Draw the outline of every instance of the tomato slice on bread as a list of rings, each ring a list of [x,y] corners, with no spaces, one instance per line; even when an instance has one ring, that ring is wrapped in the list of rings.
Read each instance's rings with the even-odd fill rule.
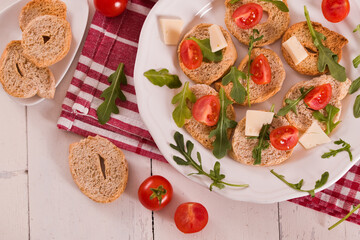
[[[279,150],[288,150],[293,149],[296,145],[298,141],[299,137],[299,132],[297,128],[289,125],[290,126],[283,126],[275,129],[271,131],[270,136],[270,141],[273,147]]]
[[[234,11],[232,17],[235,22],[239,28],[243,29],[247,29],[252,28],[258,24],[262,18],[263,14],[263,9],[259,4],[253,3],[248,3],[243,5],[242,5]]]
[[[188,202],[180,205],[177,208],[174,216],[174,220],[177,227],[181,232],[186,233],[193,233],[201,231],[207,224],[208,220],[208,213],[206,209],[202,204],[194,202]]]
[[[251,64],[250,69],[251,77],[255,84],[262,85],[267,84],[271,82],[271,77],[272,77],[270,65],[267,58],[262,54],[261,54],[255,58]]]
[[[195,120],[208,126],[212,126],[216,125],[219,119],[220,109],[220,101],[218,97],[213,95],[207,95],[197,99],[192,108],[192,116],[193,116]]]
[[[329,21],[335,23],[339,22],[345,19],[349,13],[350,9],[350,5],[348,0],[323,0],[322,3],[322,11],[325,18]]]
[[[305,96],[304,101],[306,105],[310,108],[314,110],[319,110],[325,108],[328,103],[330,102],[332,94],[332,89],[331,84],[327,83],[329,84],[325,84],[317,86]]]
[[[203,55],[201,51],[200,46],[193,40],[189,39],[183,41],[180,47],[180,58],[183,63],[185,67],[191,70],[200,67],[201,64],[203,60]]]

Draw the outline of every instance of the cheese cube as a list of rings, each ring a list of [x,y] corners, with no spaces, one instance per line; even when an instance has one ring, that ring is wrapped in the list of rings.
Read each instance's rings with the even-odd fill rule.
[[[319,145],[331,142],[331,140],[322,129],[316,121],[315,120],[312,124],[300,138],[299,141],[303,146],[305,149],[309,149]]]
[[[290,38],[281,45],[286,49],[286,50],[289,54],[294,62],[295,65],[297,65],[303,61],[308,55],[308,54],[305,49],[295,36],[293,36]]]
[[[273,120],[274,114],[273,112],[269,112],[252,110],[248,110],[246,113],[246,117],[245,134],[247,136],[259,136],[261,129],[264,124],[271,124],[272,120]]]
[[[179,41],[183,25],[183,21],[180,19],[172,19],[160,18],[159,20],[161,29],[163,34],[164,43],[167,45],[177,45]]]
[[[212,52],[216,52],[228,46],[227,42],[219,26],[215,24],[213,24],[208,28],[210,37],[210,44]]]

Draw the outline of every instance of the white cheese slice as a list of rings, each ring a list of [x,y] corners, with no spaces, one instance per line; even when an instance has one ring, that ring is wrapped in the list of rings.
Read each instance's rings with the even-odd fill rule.
[[[264,124],[271,124],[272,120],[273,120],[274,114],[273,112],[269,112],[252,110],[248,110],[246,113],[246,117],[245,134],[247,136],[259,136],[261,129]]]
[[[208,28],[210,37],[210,44],[212,52],[216,52],[228,46],[227,42],[219,26],[215,24],[213,24]]]
[[[289,54],[294,62],[295,65],[297,65],[303,61],[307,56],[308,58],[308,54],[305,49],[295,36],[293,36],[290,38],[281,45],[286,49],[286,50]]]
[[[309,149],[319,145],[331,142],[331,140],[322,129],[316,121],[315,120],[312,124],[300,138],[299,141],[303,146],[305,149]]]
[[[172,19],[160,18],[159,20],[161,29],[163,34],[164,43],[167,45],[177,45],[179,41],[181,32],[183,27],[183,21],[180,19]]]

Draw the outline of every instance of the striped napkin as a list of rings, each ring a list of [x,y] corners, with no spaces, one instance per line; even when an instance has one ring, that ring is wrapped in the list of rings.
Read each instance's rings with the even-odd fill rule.
[[[61,115],[58,121],[58,127],[84,136],[93,135],[100,135],[109,139],[121,149],[134,152],[149,158],[166,162],[165,158],[161,154],[147,129],[142,121],[137,107],[133,76],[134,66],[140,32],[146,17],[156,1],[147,0],[133,0],[128,3],[127,8],[123,14],[115,18],[106,18],[96,11],[92,21],[88,35],[73,78],[63,103]],[[353,205],[360,203],[360,162],[350,170],[346,175],[330,188],[316,194],[316,198],[306,197],[290,200],[292,202],[341,218],[351,210]],[[97,122],[96,109],[104,101],[100,98],[101,92],[109,86],[107,79],[116,69],[120,62],[125,63],[125,73],[129,84],[121,87],[127,98],[126,102],[117,102],[121,114],[112,115],[110,121],[103,126]],[[360,225],[360,213],[355,213],[348,220]]]

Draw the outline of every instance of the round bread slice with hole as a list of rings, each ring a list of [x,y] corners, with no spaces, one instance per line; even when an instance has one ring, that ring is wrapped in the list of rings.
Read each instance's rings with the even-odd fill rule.
[[[295,36],[305,49],[308,55],[303,61],[296,65],[290,55],[283,46],[282,49],[282,53],[287,63],[296,71],[301,74],[307,75],[314,76],[320,75],[328,72],[328,68],[323,72],[319,72],[317,64],[319,56],[319,52],[314,43],[308,27],[307,22],[300,22],[291,26],[285,33],[282,39],[282,43],[286,42],[290,37]],[[338,56],[338,62],[341,60],[343,47],[348,43],[348,40],[342,35],[330,30],[319,23],[315,22],[311,22],[315,30],[316,31],[324,35],[327,39],[322,41],[323,45],[328,48]]]
[[[69,164],[72,176],[75,182],[82,192],[91,199],[97,202],[106,203],[116,200],[124,191],[126,187],[128,179],[128,165],[123,152],[108,140],[99,136],[94,137],[90,136],[89,137],[78,142],[70,145]]]
[[[273,51],[269,49],[261,48],[253,48],[251,55],[251,62],[258,56],[262,54],[267,58],[271,69],[271,82],[267,84],[261,85],[255,84],[250,76],[249,82],[250,102],[252,104],[260,103],[265,101],[279,92],[282,86],[286,76],[286,73],[281,60],[277,54]],[[228,98],[235,103],[237,103],[231,98],[230,94],[233,86],[232,82],[225,86],[221,85],[221,81],[215,83],[215,87],[218,91],[222,87],[223,87]],[[239,65],[238,69],[243,72],[247,73],[247,66],[249,59],[248,54],[246,56]],[[247,84],[245,79],[239,79],[239,80],[246,90]],[[248,103],[247,96],[246,99],[241,105],[247,105]]]
[[[65,20],[66,18],[66,14],[67,8],[65,3],[59,0],[33,0],[29,2],[23,7],[19,16],[19,24],[22,31],[23,31],[30,22],[37,17],[45,15],[53,15],[61,18]]]
[[[177,50],[178,56],[179,64],[184,73],[192,80],[197,83],[210,85],[211,84],[225,75],[234,64],[237,58],[237,54],[236,49],[233,43],[230,35],[225,29],[220,26],[220,28],[224,36],[228,46],[221,50],[223,55],[223,59],[219,62],[205,62],[203,61],[199,67],[195,69],[190,69],[186,68],[180,57],[180,48],[183,41],[191,37],[194,37],[200,40],[206,39],[210,37],[208,28],[213,24],[208,24],[202,23],[192,28],[184,37],[180,43]]]
[[[69,22],[61,18],[55,16],[49,15],[45,15],[36,18],[30,22],[26,28],[23,32],[22,37],[22,44],[24,51],[24,55],[36,65],[39,67],[44,67],[52,65],[60,61],[66,56],[70,49],[72,36]]]
[[[283,12],[278,9],[274,4],[257,0],[240,0],[232,5],[231,0],[226,0],[225,3],[226,12],[225,15],[225,23],[227,27],[231,34],[235,36],[240,42],[249,46],[250,38],[253,34],[253,29],[257,29],[259,31],[259,35],[254,37],[257,37],[263,35],[264,37],[259,41],[255,42],[254,46],[259,47],[271,44],[272,43],[281,38],[281,37],[287,29],[289,25],[290,21],[290,17],[288,12]],[[232,16],[236,9],[243,5],[248,3],[255,3],[259,5],[263,8],[263,18],[267,17],[266,21],[262,21],[258,24],[252,28],[248,29],[243,29],[237,26],[237,25],[233,19]],[[287,5],[287,0],[282,1]]]
[[[20,98],[29,98],[35,96],[36,94],[40,97],[45,98],[53,98],[55,93],[55,79],[49,68],[40,68],[36,66],[23,55],[23,49],[21,45],[21,41],[11,41],[6,47],[0,59],[0,81],[4,89],[9,95]]]
[[[252,153],[253,149],[257,146],[259,139],[251,139],[245,136],[245,130],[246,118],[243,118],[238,124],[234,132],[232,142],[232,149],[229,153],[230,157],[236,161],[248,165],[254,165],[254,159]],[[293,150],[284,151],[278,150],[272,146],[269,141],[269,148],[262,150],[261,155],[261,164],[254,166],[270,166],[277,165],[289,159],[291,155]],[[274,117],[268,132],[270,132],[275,129],[282,126],[286,126],[290,125],[285,117],[279,117],[275,118]]]
[[[202,144],[205,148],[210,149],[214,149],[212,145],[216,138],[216,137],[209,138],[210,132],[218,126],[208,126],[204,124],[197,121],[192,117],[191,119],[187,119],[184,125],[185,130],[196,140]],[[213,95],[218,96],[218,92],[210,86],[203,84],[197,84],[190,87],[190,89],[196,97],[198,99],[204,96],[209,95]],[[229,119],[235,120],[235,112],[233,106],[229,104],[226,114]],[[230,139],[231,134],[233,130],[229,128],[228,133],[228,138]],[[188,105],[191,111],[193,103],[189,103]]]

